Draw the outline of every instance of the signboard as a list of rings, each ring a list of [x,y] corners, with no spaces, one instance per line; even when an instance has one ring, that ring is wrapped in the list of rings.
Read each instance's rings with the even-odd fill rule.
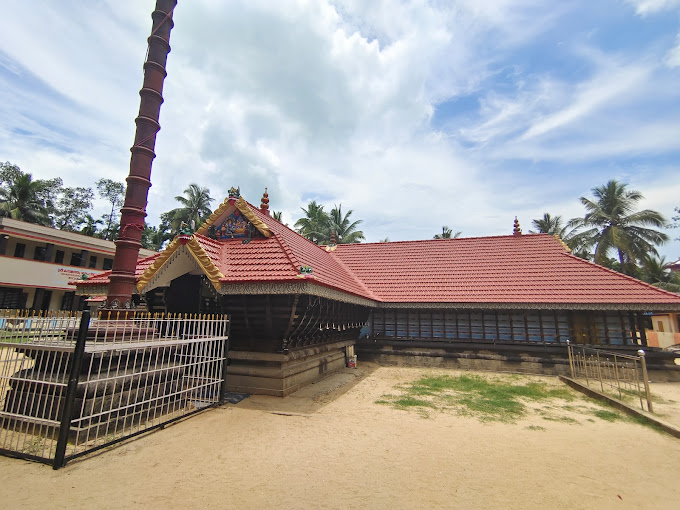
[[[103,271],[92,270],[88,270],[71,266],[69,267],[64,267],[58,266],[56,269],[54,284],[57,286],[69,288],[67,283],[83,279],[83,275],[85,275],[89,278],[99,274]]]

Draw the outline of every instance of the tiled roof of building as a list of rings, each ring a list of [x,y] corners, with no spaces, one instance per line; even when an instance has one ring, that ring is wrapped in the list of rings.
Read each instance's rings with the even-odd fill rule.
[[[285,225],[268,216],[252,205],[248,204],[257,217],[270,228],[272,235],[267,238],[255,238],[246,244],[239,238],[222,242],[222,252],[219,268],[225,277],[220,280],[226,282],[264,281],[272,282],[296,280],[300,278],[300,266],[308,266],[312,268],[313,280],[317,283],[342,291],[368,298],[373,298],[372,294],[344,265],[341,260],[334,257],[322,247],[316,245]]]
[[[108,270],[90,278],[87,280],[81,280],[71,283],[79,285],[108,285],[109,281],[109,277],[112,271]],[[156,253],[148,257],[142,259],[138,261],[135,272],[135,275],[138,279],[153,263],[160,254],[161,253]]]
[[[292,282],[304,277],[317,284],[375,301],[390,303],[540,303],[597,305],[618,304],[648,304],[680,306],[680,296],[657,288],[573,256],[558,238],[545,234],[339,245],[330,251],[313,243],[244,200],[240,205],[269,237],[239,238],[217,241],[196,232],[186,244],[217,287],[233,283]],[[138,280],[146,280],[169,259],[168,254],[180,246],[174,241],[165,252],[140,260],[136,270]],[[77,285],[108,285],[109,271]],[[312,276],[300,275],[300,266],[311,266]]]
[[[342,245],[333,252],[381,302],[517,303],[652,304],[680,304],[680,296],[660,289],[571,255],[559,239],[547,234],[526,235]]]

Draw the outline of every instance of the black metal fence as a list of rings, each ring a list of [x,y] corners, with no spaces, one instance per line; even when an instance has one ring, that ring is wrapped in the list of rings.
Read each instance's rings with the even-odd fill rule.
[[[69,460],[163,425],[220,402],[223,397],[228,346],[229,318],[223,315],[138,315],[130,319],[90,319],[89,311],[78,315],[57,312],[35,315],[23,312],[0,312],[0,453],[52,464],[56,470]]]

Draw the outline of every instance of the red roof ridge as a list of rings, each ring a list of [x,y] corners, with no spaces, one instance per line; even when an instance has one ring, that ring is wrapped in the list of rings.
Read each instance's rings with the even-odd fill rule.
[[[598,264],[593,262],[574,255],[570,253],[563,253],[567,256],[587,264],[594,266],[600,270],[607,272],[645,286],[651,289],[676,298],[680,296],[678,293],[676,293],[662,289],[653,285],[633,277]]]
[[[346,247],[358,245],[364,246],[373,245],[388,245],[412,243],[435,243],[461,241],[470,241],[482,239],[484,240],[501,239],[520,239],[526,237],[536,237],[541,236],[556,239],[552,234],[538,233],[523,233],[522,236],[507,235],[485,236],[460,237],[456,238],[440,239],[426,239],[406,240],[381,242],[381,241],[374,242],[338,244],[338,248],[342,246]]]
[[[284,242],[276,232],[273,236],[281,247],[286,255],[293,266],[295,270],[300,271],[301,263],[297,259],[288,244]]]
[[[366,286],[362,279],[359,278],[339,257],[335,256],[334,251],[328,252],[331,256],[347,273],[359,286],[367,294],[363,297],[368,297],[376,301],[380,301],[379,297],[372,291]],[[354,243],[357,244],[362,244],[360,243]]]

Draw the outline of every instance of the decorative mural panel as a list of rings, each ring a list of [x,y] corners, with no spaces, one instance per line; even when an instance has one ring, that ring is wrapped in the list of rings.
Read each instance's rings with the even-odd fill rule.
[[[216,233],[217,239],[227,239],[249,237],[251,237],[252,227],[248,220],[244,217],[240,211],[237,208],[233,213],[226,218],[224,222],[217,226]]]

